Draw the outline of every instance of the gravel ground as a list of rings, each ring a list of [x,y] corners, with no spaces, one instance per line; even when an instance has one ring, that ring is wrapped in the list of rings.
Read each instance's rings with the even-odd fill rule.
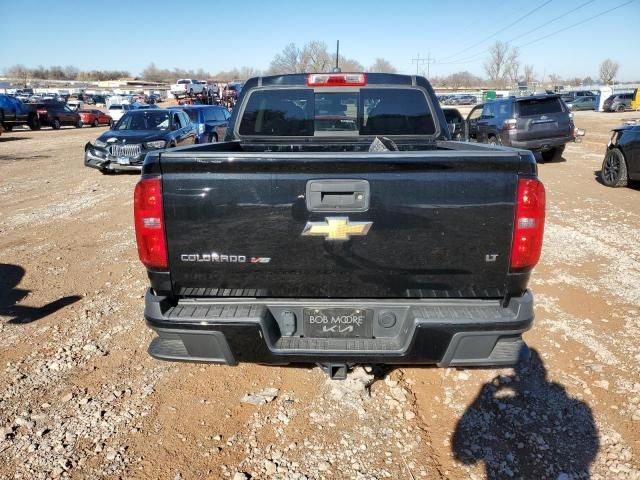
[[[103,176],[82,166],[83,146],[105,128],[92,128],[10,132],[0,136],[0,386],[0,478],[151,478],[396,479],[541,478],[555,479],[640,479],[640,266],[640,188],[608,189],[596,180],[610,128],[632,114],[576,113],[577,124],[588,129],[583,143],[569,145],[561,162],[540,165],[540,175],[547,187],[549,208],[543,257],[530,282],[536,296],[536,325],[525,337],[532,350],[532,360],[515,369],[467,371],[411,368],[371,372],[358,367],[345,382],[330,382],[319,369],[310,367],[218,366],[162,363],[149,358],[145,350],[152,336],[142,321],[142,297],[147,281],[136,255],[132,221],[132,191],[136,175]]]

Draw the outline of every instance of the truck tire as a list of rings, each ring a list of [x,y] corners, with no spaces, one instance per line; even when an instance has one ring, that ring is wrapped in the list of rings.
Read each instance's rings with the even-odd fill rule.
[[[616,107],[616,111],[619,112],[624,112],[625,110],[625,105],[619,105]]]
[[[600,173],[600,178],[603,184],[610,187],[622,187],[627,186],[628,180],[627,165],[623,154],[618,148],[613,148],[606,153]]]
[[[209,143],[217,143],[218,141],[218,137],[216,133],[212,133],[209,140]]]
[[[58,118],[54,118],[51,125],[52,129],[56,130],[60,129],[61,125],[61,124]]]
[[[40,130],[41,126],[40,118],[36,115],[34,115],[29,118],[28,125],[30,129],[36,131],[36,130]]]
[[[565,145],[553,148],[549,150],[541,152],[541,155],[544,162],[550,162],[560,160],[565,149]]]
[[[488,141],[486,142],[490,145],[497,146],[501,145],[500,144],[497,138],[493,135],[492,135],[488,137]]]

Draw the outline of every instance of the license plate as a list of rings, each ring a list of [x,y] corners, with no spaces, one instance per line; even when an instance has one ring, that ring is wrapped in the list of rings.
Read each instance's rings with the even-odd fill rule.
[[[129,157],[117,157],[117,163],[122,165],[126,165],[130,164],[130,160]]]
[[[352,308],[337,308],[315,309],[312,308],[303,310],[303,333],[305,337],[320,338],[372,338],[372,324],[373,311],[369,310]]]

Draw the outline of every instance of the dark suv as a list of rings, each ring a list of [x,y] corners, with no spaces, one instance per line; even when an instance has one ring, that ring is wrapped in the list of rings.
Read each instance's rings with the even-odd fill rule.
[[[633,93],[622,93],[620,94],[615,94],[608,97],[605,101],[603,105],[603,110],[607,112],[623,112],[627,109],[631,107],[631,102],[633,99]]]
[[[587,90],[580,91],[573,91],[561,93],[561,98],[567,103],[573,102],[577,99],[583,97],[594,97],[597,95],[593,91]]]
[[[74,126],[80,129],[83,125],[80,115],[75,111],[71,110],[65,103],[47,103],[45,104],[38,105],[37,110],[38,115],[41,125],[46,126],[50,126],[54,129],[60,129],[61,126]]]
[[[541,96],[513,97],[491,101],[484,104],[482,113],[477,122],[477,140],[480,142],[526,149],[536,153],[540,153],[544,161],[549,161],[560,158],[564,150],[566,143],[574,141],[574,128],[572,115],[559,95],[545,95]]]

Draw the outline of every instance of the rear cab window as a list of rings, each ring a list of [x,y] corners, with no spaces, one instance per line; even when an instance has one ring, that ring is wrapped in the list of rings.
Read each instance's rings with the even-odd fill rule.
[[[556,97],[552,97],[550,98],[544,98],[528,99],[516,101],[516,112],[522,117],[541,115],[560,113],[565,111],[560,98]]]
[[[272,89],[256,90],[249,95],[238,129],[239,134],[245,136],[320,136],[365,135],[432,135],[437,133],[430,106],[423,91],[415,88],[364,88],[335,91],[319,89],[303,88]]]

